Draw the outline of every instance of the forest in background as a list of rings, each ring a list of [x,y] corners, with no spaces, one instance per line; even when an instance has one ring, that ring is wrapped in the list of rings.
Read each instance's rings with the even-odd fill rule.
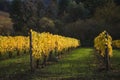
[[[116,39],[120,39],[120,1],[118,0],[0,0],[0,35],[8,36],[9,35],[15,36],[16,35],[28,35],[29,29],[32,29],[38,32],[50,32],[50,33],[62,35],[76,38],[81,40],[82,45],[85,46],[92,46],[93,44],[93,40],[98,34],[104,30],[105,30],[111,35],[114,40]]]

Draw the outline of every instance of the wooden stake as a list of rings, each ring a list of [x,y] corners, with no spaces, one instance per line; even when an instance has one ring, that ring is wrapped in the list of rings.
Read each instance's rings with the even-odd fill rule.
[[[105,48],[106,46],[105,51],[105,59],[106,71],[109,71],[110,69],[110,59],[108,50],[108,46],[109,45],[105,44]],[[106,35],[105,37],[108,41],[108,33],[106,31],[105,35]]]
[[[32,57],[32,30],[30,30],[30,37],[29,35],[30,43],[30,67],[32,72],[33,70],[33,66],[32,63],[33,65],[32,60],[33,60]]]

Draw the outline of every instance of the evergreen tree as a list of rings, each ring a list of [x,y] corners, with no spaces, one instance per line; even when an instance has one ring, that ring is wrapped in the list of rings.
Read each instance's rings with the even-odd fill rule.
[[[14,30],[17,32],[22,31],[22,25],[23,27],[22,23],[23,25],[22,20],[22,13],[21,9],[22,5],[22,1],[20,0],[13,0],[11,5],[11,9],[10,13],[12,20],[14,24]]]
[[[64,14],[66,11],[68,6],[72,0],[59,0],[58,7],[59,10],[58,15],[61,16],[59,17],[64,16]]]
[[[9,0],[0,0],[0,10],[8,12],[10,11],[10,4]]]

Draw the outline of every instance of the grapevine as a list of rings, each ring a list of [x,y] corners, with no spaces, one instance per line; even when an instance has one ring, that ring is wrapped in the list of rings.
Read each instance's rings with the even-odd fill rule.
[[[107,38],[109,39],[106,39],[106,31],[105,31],[101,33],[94,39],[94,45],[95,49],[99,51],[100,52],[100,56],[101,54],[104,58],[105,54],[105,52],[106,46],[107,44],[109,56],[112,56],[112,45],[111,47],[112,42],[112,38],[108,33]]]
[[[80,44],[79,40],[72,38],[62,36],[58,35],[54,35],[50,33],[46,32],[40,33],[34,32],[36,31],[31,31],[32,33],[32,43],[33,49],[32,47],[33,57],[35,57],[35,59],[39,59],[44,56],[48,56],[51,51],[57,50],[59,52],[63,51],[62,50],[74,47],[75,48],[80,45],[79,42]]]
[[[115,48],[120,48],[120,40],[115,40],[112,42],[112,46]]]

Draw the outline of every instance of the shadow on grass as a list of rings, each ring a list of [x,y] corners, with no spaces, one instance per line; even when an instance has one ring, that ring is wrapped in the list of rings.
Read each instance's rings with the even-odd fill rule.
[[[24,64],[18,64],[20,65],[16,64],[10,64],[10,66],[2,67],[0,67],[0,80],[29,80],[29,78],[31,78],[30,74],[31,76],[30,71],[30,70],[26,68],[25,68],[22,66],[20,66]],[[27,65],[26,67],[28,67]],[[29,76],[29,77],[28,78],[28,76]]]
[[[29,56],[28,55],[26,56],[27,55],[19,57],[13,59],[9,59],[2,61],[0,61],[0,80],[30,80],[28,79],[32,77],[30,76],[31,74],[29,70],[30,70],[29,67]]]

